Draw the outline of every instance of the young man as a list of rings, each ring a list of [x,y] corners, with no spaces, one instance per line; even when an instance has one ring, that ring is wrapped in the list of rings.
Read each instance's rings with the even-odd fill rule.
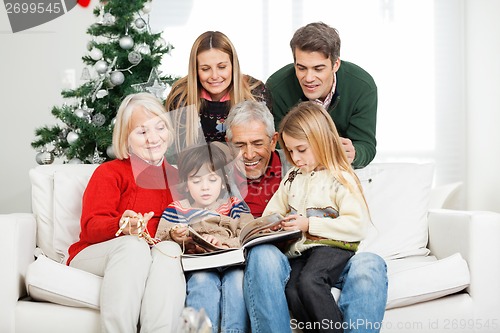
[[[247,193],[245,200],[255,218],[261,215],[268,201],[272,197],[288,167],[286,160],[276,149],[278,134],[275,130],[273,116],[263,103],[246,101],[235,106],[230,112],[226,120],[226,139],[241,157],[245,166]],[[290,272],[290,266],[285,255],[275,245],[265,244],[252,247],[248,253],[244,279],[244,297],[251,324],[252,332],[290,332],[295,323],[290,318],[285,293],[285,288]],[[338,303],[344,317],[344,332],[378,332],[383,318],[387,297],[387,275],[385,261],[375,254],[362,252],[355,255],[350,259],[336,285],[342,291]]]
[[[341,42],[337,30],[321,22],[309,24],[297,30],[290,42],[294,60],[294,64],[288,64],[270,76],[266,83],[272,98],[272,111],[277,129],[281,120],[291,107],[301,101],[312,100],[324,106],[334,121],[340,135],[343,139],[344,148],[352,164],[356,168],[364,167],[372,161],[376,153],[376,140],[377,90],[376,84],[370,74],[358,66],[349,62],[340,60],[340,48]]]

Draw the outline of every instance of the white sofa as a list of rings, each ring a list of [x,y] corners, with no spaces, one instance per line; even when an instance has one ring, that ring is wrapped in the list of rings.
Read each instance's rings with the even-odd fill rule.
[[[357,172],[364,188],[374,224],[360,251],[374,251],[387,261],[389,282],[388,300],[381,332],[500,332],[500,214],[491,212],[447,210],[427,210],[435,203],[430,203],[433,175],[433,166],[428,164],[386,164],[374,163]],[[100,277],[95,276],[63,265],[68,246],[78,238],[81,196],[95,165],[66,165],[38,166],[30,171],[32,186],[32,213],[0,214],[0,247],[3,265],[0,277],[0,332],[59,332],[86,333],[99,331],[99,301]],[[440,203],[445,202],[445,196],[440,195]],[[293,327],[296,332],[301,327]]]

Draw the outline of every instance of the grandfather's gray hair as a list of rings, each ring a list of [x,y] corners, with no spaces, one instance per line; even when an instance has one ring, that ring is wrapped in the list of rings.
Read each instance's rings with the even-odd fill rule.
[[[252,121],[260,121],[265,125],[267,134],[271,138],[275,132],[274,120],[273,116],[264,102],[253,101],[251,100],[246,100],[235,105],[230,111],[225,122],[226,126],[226,139],[231,142],[233,134],[232,131],[232,126],[244,125]]]

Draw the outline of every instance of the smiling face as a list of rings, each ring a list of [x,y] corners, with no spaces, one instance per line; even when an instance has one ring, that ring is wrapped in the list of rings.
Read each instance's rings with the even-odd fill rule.
[[[187,183],[187,190],[191,196],[194,202],[191,206],[198,208],[206,208],[218,200],[222,187],[222,177],[218,174],[210,170],[206,164],[205,164],[196,172],[188,176]]]
[[[245,167],[246,177],[249,179],[258,179],[264,175],[270,161],[271,155],[276,146],[278,134],[276,133],[270,138],[267,133],[266,126],[262,121],[252,120],[242,125],[235,125],[231,126],[232,131],[231,146],[238,149],[242,157]]]
[[[295,51],[295,73],[303,92],[308,99],[311,100],[319,99],[323,101],[332,90],[335,79],[335,75],[340,65],[340,58],[332,65],[331,59],[318,52],[309,52],[297,49]]]
[[[228,92],[232,79],[232,66],[230,58],[228,54],[218,49],[213,48],[197,54],[197,66],[198,78],[202,86],[210,95],[213,101],[218,101]]]
[[[282,137],[283,141],[285,144],[285,149],[287,149],[293,162],[295,166],[299,168],[302,172],[307,173],[319,169],[319,163],[316,158],[310,146],[308,141],[296,139],[290,136],[283,132]]]
[[[132,113],[130,120],[128,142],[130,151],[142,159],[153,165],[157,165],[161,162],[168,147],[169,132],[165,123],[161,118],[141,107],[137,107]]]

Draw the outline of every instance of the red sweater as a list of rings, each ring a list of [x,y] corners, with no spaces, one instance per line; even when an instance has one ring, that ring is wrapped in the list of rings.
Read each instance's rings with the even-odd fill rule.
[[[115,234],[119,227],[119,221],[124,211],[128,209],[143,214],[153,211],[155,216],[149,220],[147,228],[150,234],[154,236],[163,210],[173,201],[171,192],[168,186],[177,183],[178,179],[177,170],[165,161],[163,167],[151,166],[137,158],[122,160],[115,160],[103,163],[95,170],[84,192],[82,203],[81,225],[80,240],[70,246],[67,264],[82,250],[88,246],[115,238]]]

